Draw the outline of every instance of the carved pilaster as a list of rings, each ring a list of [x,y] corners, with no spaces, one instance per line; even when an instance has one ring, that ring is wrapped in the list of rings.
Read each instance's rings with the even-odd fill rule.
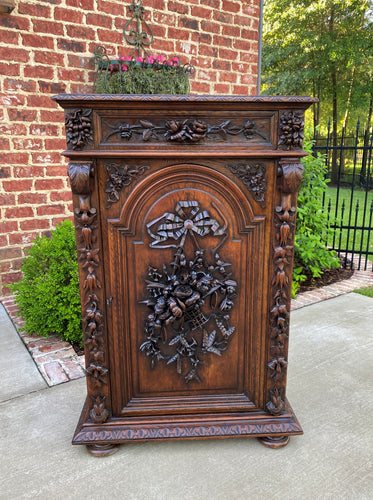
[[[86,162],[69,162],[68,173],[74,198],[74,210],[78,256],[81,278],[83,282],[81,287],[82,293],[82,324],[85,340],[86,367],[88,392],[91,397],[91,409],[89,413],[91,420],[95,423],[102,423],[106,421],[109,415],[109,411],[105,405],[108,394],[108,370],[106,366],[104,343],[104,322],[102,308],[103,297],[102,296],[100,250],[97,235],[97,209],[91,206],[93,163],[88,161]]]
[[[279,162],[277,200],[274,217],[273,240],[272,254],[273,258],[273,274],[271,286],[272,300],[269,319],[270,323],[270,338],[268,352],[267,402],[266,407],[267,411],[275,416],[282,413],[285,407],[285,396],[287,361],[291,288],[294,241],[297,196],[302,178],[303,167],[298,159],[284,159]]]

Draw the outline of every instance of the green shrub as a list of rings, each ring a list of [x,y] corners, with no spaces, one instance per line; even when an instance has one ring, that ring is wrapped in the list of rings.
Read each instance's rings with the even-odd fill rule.
[[[328,249],[325,244],[327,240],[327,235],[331,230],[328,225],[327,217],[322,208],[322,200],[327,186],[325,177],[326,175],[326,168],[323,156],[319,152],[316,158],[312,154],[312,140],[304,140],[304,150],[310,154],[302,160],[304,171],[302,182],[299,192],[295,242],[294,248],[295,252],[295,259],[292,290],[293,290],[293,297],[299,288],[299,283],[306,279],[306,274],[310,274],[315,278],[320,277],[325,269],[339,267],[339,261],[336,256],[335,252]]]
[[[53,230],[51,237],[37,237],[30,249],[27,256],[22,265],[23,279],[10,287],[15,294],[15,300],[25,321],[24,329],[29,333],[34,333],[47,337],[53,333],[72,343],[82,343],[81,313],[78,269],[74,227],[70,221],[64,221]]]

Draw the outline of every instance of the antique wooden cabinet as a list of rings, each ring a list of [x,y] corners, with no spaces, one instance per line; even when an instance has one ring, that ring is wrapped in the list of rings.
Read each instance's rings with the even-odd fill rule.
[[[264,444],[273,447],[285,446],[291,435],[301,434],[302,430],[285,396],[293,251],[297,194],[302,176],[301,164],[304,110],[315,100],[301,97],[64,95],[53,97],[65,109],[67,142],[68,172],[73,193],[80,275],[88,396],[73,440],[73,444],[86,444],[93,454],[110,454],[118,444],[132,441],[229,437],[259,437]]]

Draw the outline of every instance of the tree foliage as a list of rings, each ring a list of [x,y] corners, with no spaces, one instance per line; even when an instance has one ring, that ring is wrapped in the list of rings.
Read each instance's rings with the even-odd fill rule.
[[[303,94],[312,95],[319,98],[321,102],[321,110],[324,115],[331,113],[333,117],[333,127],[336,134],[338,124],[342,121],[346,113],[346,106],[358,108],[367,114],[370,100],[373,96],[373,0],[266,0],[264,12],[263,53],[263,92],[270,94]],[[315,125],[319,124],[320,110],[316,105],[314,112]]]

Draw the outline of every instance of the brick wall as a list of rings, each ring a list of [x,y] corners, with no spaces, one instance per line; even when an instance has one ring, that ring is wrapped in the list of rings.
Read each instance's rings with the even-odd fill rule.
[[[10,14],[0,14],[0,284],[0,296],[10,292],[6,285],[20,279],[20,267],[26,250],[37,235],[48,232],[59,222],[71,217],[71,200],[66,173],[66,164],[60,153],[66,146],[64,136],[63,113],[50,99],[50,95],[63,92],[77,92],[93,81],[90,60],[94,47],[101,43],[113,57],[129,53],[121,32],[129,18],[127,7],[131,0],[18,0],[15,10]],[[215,94],[241,94],[252,95],[256,93],[258,48],[259,0],[142,0],[146,10],[145,19],[152,28],[155,39],[150,50],[155,54],[178,55],[182,62],[191,62],[197,69],[191,85],[192,93]]]

